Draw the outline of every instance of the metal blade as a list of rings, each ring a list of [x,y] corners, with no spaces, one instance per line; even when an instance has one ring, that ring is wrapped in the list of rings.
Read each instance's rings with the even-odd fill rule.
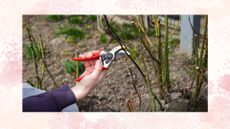
[[[114,48],[109,52],[111,53],[116,57],[113,59],[118,59],[122,57],[126,56],[126,54],[124,50],[123,50],[121,46],[118,46]],[[127,53],[130,55],[130,54],[128,51]]]
[[[117,59],[127,56],[127,55],[124,50],[121,50],[117,52],[115,56],[115,59]],[[128,52],[128,54],[129,54],[129,53]]]

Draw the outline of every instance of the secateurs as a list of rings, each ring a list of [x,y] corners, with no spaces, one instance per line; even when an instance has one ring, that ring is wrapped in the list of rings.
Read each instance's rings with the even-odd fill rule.
[[[89,60],[100,59],[102,62],[102,70],[108,70],[108,69],[113,61],[119,58],[126,56],[126,53],[129,54],[129,55],[131,54],[126,51],[126,52],[125,52],[121,46],[118,46],[112,49],[112,50],[108,52],[102,51],[97,53],[93,53],[93,55],[89,58],[80,58],[82,57],[76,58],[72,58],[72,60],[79,61],[85,61]],[[83,78],[81,77],[82,78],[77,78],[76,81],[79,81]]]

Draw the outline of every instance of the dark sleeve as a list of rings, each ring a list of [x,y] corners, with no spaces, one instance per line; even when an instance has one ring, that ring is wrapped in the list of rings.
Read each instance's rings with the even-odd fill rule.
[[[38,95],[28,97],[23,99],[23,111],[26,112],[51,112],[60,111],[64,108],[76,102],[76,98],[74,94],[69,86],[64,86],[60,88],[53,91],[49,91]]]

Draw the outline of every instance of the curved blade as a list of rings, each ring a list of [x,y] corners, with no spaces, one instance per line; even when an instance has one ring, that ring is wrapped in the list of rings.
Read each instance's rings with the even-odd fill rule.
[[[117,59],[127,56],[127,55],[124,50],[119,50],[115,55],[115,59]],[[128,54],[129,54],[129,53],[128,52]]]
[[[118,59],[122,57],[126,56],[126,54],[124,50],[123,50],[121,46],[118,46],[114,48],[109,52],[111,53],[116,57],[113,59]],[[127,53],[129,54],[128,51]]]

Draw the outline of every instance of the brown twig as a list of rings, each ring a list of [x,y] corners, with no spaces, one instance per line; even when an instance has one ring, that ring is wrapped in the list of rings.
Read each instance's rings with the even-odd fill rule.
[[[131,112],[133,111],[132,103],[130,99],[128,99],[127,106],[127,107],[130,113]]]
[[[129,71],[132,79],[132,83],[136,93],[137,93],[139,100],[139,110],[141,111],[142,110],[141,105],[142,105],[142,101],[141,96],[137,89],[136,84],[134,80],[133,73],[131,68],[129,68]]]
[[[118,42],[121,47],[125,52],[126,54],[133,63],[138,69],[142,76],[145,78],[145,75],[144,74],[138,65],[132,58],[128,53],[126,49],[125,49],[123,44],[121,43],[125,41],[121,40],[119,36],[113,31],[111,26],[108,21],[107,17],[104,15],[105,20],[107,25],[107,28],[110,33]]]
[[[125,52],[129,58],[133,63],[139,71],[141,74],[145,82],[147,81],[146,78],[145,74],[143,72],[137,64],[128,53],[127,51],[123,46],[122,42],[123,42],[125,41],[121,40],[119,36],[113,31],[111,26],[105,14],[104,16],[107,26],[107,28],[111,35],[117,40],[119,44]],[[154,91],[149,91],[151,92],[151,96],[152,94],[157,101],[161,107],[162,112],[164,109],[161,103],[157,97],[153,92]]]

